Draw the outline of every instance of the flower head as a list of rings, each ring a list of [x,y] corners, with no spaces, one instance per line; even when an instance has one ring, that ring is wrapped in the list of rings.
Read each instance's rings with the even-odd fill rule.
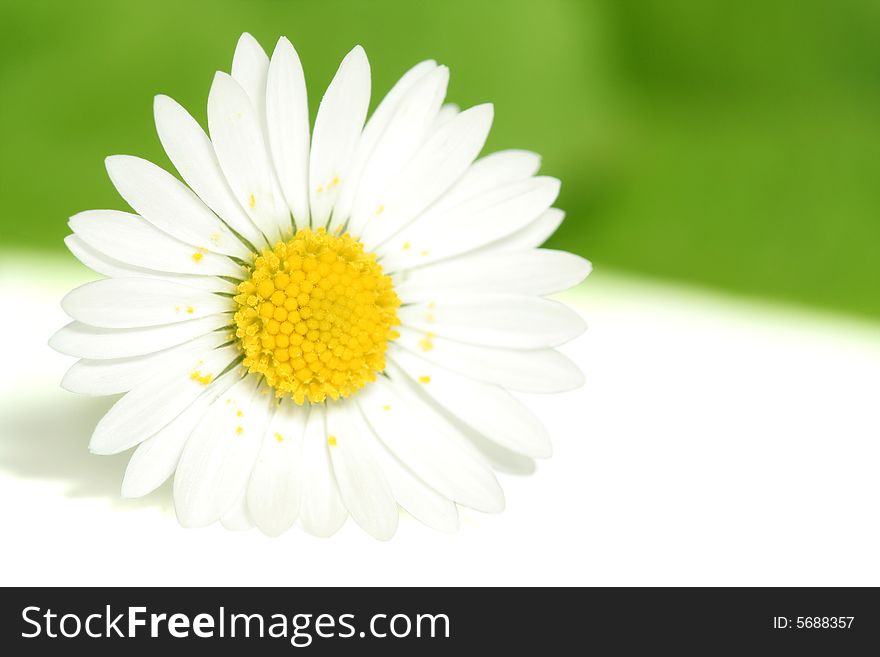
[[[374,537],[389,538],[396,530],[399,506],[430,526],[449,531],[457,526],[457,504],[489,512],[503,508],[503,495],[492,470],[492,458],[514,452],[534,459],[550,455],[549,439],[541,424],[509,391],[554,392],[579,386],[580,371],[554,348],[583,331],[579,316],[546,296],[582,281],[590,264],[575,255],[538,248],[562,221],[562,212],[551,207],[560,188],[556,179],[536,175],[540,161],[532,152],[509,150],[479,158],[494,115],[489,104],[463,110],[443,104],[449,70],[428,60],[407,71],[367,119],[371,77],[365,52],[358,46],[346,56],[322,100],[311,132],[303,71],[293,46],[282,37],[270,58],[247,33],[239,40],[230,75],[217,72],[208,98],[208,133],[174,100],[158,95],[154,110],[160,141],[184,182],[145,160],[127,155],[107,158],[107,169],[116,188],[136,214],[98,209],[73,216],[67,246],[82,262],[106,277],[71,291],[61,303],[73,320],[52,338],[54,348],[79,358],[62,381],[67,390],[91,394],[126,393],[98,423],[89,447],[99,454],[117,453],[136,446],[123,481],[124,496],[146,495],[173,474],[175,506],[182,525],[199,527],[220,520],[229,527],[255,526],[275,536],[297,521],[314,535],[332,535],[349,515]]]

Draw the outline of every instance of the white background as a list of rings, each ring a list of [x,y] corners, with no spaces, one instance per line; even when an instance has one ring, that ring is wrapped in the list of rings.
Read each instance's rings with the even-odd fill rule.
[[[316,539],[295,528],[279,539],[221,529],[185,530],[176,525],[168,485],[144,500],[122,500],[118,494],[127,456],[99,457],[86,451],[91,429],[111,401],[66,394],[57,384],[70,361],[47,348],[47,337],[66,321],[57,303],[66,290],[89,276],[66,262],[3,254],[0,274],[5,304],[0,329],[3,371],[0,387],[0,494],[4,534],[0,546],[0,584],[172,585],[880,585],[880,326],[793,310],[598,272],[566,299],[584,313],[591,329],[566,350],[586,371],[587,385],[573,394],[528,397],[555,437],[555,455],[529,476],[499,475],[507,496],[507,511],[493,516],[462,510],[459,533],[436,533],[405,516],[393,541],[375,542],[350,522],[332,539]]]

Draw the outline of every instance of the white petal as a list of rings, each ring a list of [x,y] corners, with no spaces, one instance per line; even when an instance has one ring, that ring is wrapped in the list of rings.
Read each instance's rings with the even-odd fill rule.
[[[498,386],[474,380],[429,362],[401,349],[394,349],[391,356],[395,365],[402,369],[416,383],[420,377],[429,376],[430,382],[420,388],[441,406],[479,433],[506,448],[533,458],[545,458],[550,456],[552,450],[548,433],[537,418],[507,391]]]
[[[92,248],[76,235],[68,235],[64,240],[66,245],[73,255],[85,265],[94,271],[105,276],[117,278],[149,278],[170,281],[213,292],[233,293],[237,287],[227,280],[211,276],[199,276],[168,274],[132,266],[115,260]]]
[[[435,68],[418,80],[399,103],[383,133],[376,143],[360,178],[348,230],[357,236],[373,217],[384,222],[386,209],[381,203],[388,195],[388,188],[402,172],[404,168],[423,144],[445,95],[449,77],[448,68],[440,66]]]
[[[301,496],[302,476],[302,444],[310,408],[286,401],[277,408],[270,422],[251,476],[247,492],[247,504],[256,525],[267,535],[278,536],[292,526],[299,512]]]
[[[244,89],[228,74],[217,72],[209,93],[208,106],[208,120],[210,136],[221,167],[237,200],[270,242],[289,236],[292,226],[288,209],[271,164],[260,120]]]
[[[397,504],[388,485],[373,458],[367,437],[357,430],[357,425],[352,421],[349,410],[350,404],[344,402],[340,404],[329,404],[327,408],[327,426],[328,446],[339,491],[351,517],[370,535],[380,540],[389,540],[396,531],[399,515]]]
[[[186,527],[206,526],[218,520],[235,505],[246,489],[268,422],[270,405],[268,397],[257,390],[258,377],[246,376],[213,403],[186,443],[174,479],[174,502],[179,522]]]
[[[449,191],[440,198],[430,209],[430,213],[438,213],[454,207],[459,204],[509,184],[524,180],[536,174],[541,164],[541,156],[529,151],[511,149],[491,153],[473,163]]]
[[[439,531],[454,532],[458,527],[458,512],[455,503],[428,486],[425,482],[416,476],[380,441],[371,428],[359,408],[352,409],[352,420],[355,425],[355,431],[368,443],[376,462],[391,490],[394,498],[401,507],[421,522]]]
[[[196,275],[223,276],[242,278],[242,268],[226,256],[200,249],[180,241],[159,230],[137,215],[111,210],[93,210],[79,213],[70,218],[69,227],[88,245],[110,257],[132,265],[156,271]]]
[[[153,326],[184,321],[232,311],[234,303],[227,297],[218,295],[177,283],[155,279],[103,279],[84,284],[68,293],[62,300],[61,304],[66,313],[74,319],[92,326],[108,328],[127,328]]]
[[[523,251],[483,251],[406,271],[395,284],[395,291],[404,303],[427,302],[446,297],[456,298],[472,294],[507,293],[542,296],[565,290],[581,282],[591,271],[591,264],[582,258],[568,252],[543,249],[530,249]]]
[[[490,130],[493,118],[492,105],[486,104],[470,108],[453,118],[428,140],[387,190],[380,203],[385,210],[365,227],[361,238],[368,250],[374,248],[409,224],[456,181],[472,163],[482,148]]]
[[[566,214],[558,208],[550,208],[536,219],[517,231],[507,236],[492,242],[486,248],[500,251],[505,250],[519,251],[523,249],[540,247],[557,230]]]
[[[529,457],[505,447],[472,429],[458,420],[457,425],[466,436],[470,442],[486,460],[495,472],[520,476],[531,475],[536,471],[537,465],[534,457]]]
[[[438,214],[427,213],[401,231],[379,249],[383,266],[389,272],[433,262],[474,250],[519,230],[544,212],[555,200],[559,191],[559,180],[547,177],[535,177],[501,187]]]
[[[141,497],[150,493],[164,483],[174,472],[186,442],[213,402],[239,380],[237,376],[222,376],[216,384],[211,386],[175,418],[155,434],[138,445],[128,463],[122,485],[122,496],[129,498]]]
[[[270,62],[264,50],[252,35],[246,32],[240,36],[234,53],[231,71],[231,76],[246,92],[260,120],[265,116],[267,79]]]
[[[521,349],[540,349],[558,346],[582,334],[587,329],[583,319],[576,313],[558,301],[532,296],[510,295],[478,295],[474,294],[453,298],[444,298],[435,302],[410,304],[399,309],[398,316],[404,326],[462,342],[493,347]]]
[[[282,36],[277,43],[269,68],[266,95],[266,115],[270,149],[280,185],[297,226],[304,227],[309,225],[309,188],[308,184],[309,150],[309,113],[304,75],[298,55],[290,42]]]
[[[468,448],[458,433],[409,389],[403,381],[392,383],[380,378],[358,394],[356,400],[373,430],[380,439],[415,475],[444,496],[460,504],[484,511],[500,511],[503,507],[503,494],[490,468],[473,449]]]
[[[255,524],[248,508],[244,493],[241,493],[239,498],[220,518],[223,527],[232,531],[245,531],[253,528]]]
[[[265,239],[237,201],[224,176],[209,138],[197,121],[179,104],[167,96],[159,95],[154,98],[154,116],[159,138],[169,158],[183,179],[202,200],[210,208],[230,227],[258,249],[266,247]]]
[[[159,374],[180,359],[188,359],[218,347],[229,340],[223,332],[212,332],[177,346],[154,353],[129,358],[113,359],[80,359],[68,370],[61,383],[62,387],[71,392],[93,395],[109,395],[126,392],[155,375]]]
[[[402,99],[414,85],[437,66],[434,60],[426,60],[409,69],[395,84],[380,102],[368,120],[358,141],[355,153],[345,181],[340,185],[339,196],[334,208],[334,215],[328,228],[331,231],[344,224],[349,218],[364,168],[381,136],[384,132]]]
[[[467,344],[438,337],[430,337],[423,333],[401,328],[401,336],[394,343],[430,361],[469,377],[518,391],[539,393],[560,392],[574,389],[584,384],[583,374],[569,359],[557,351],[550,349],[525,350],[492,348]],[[430,349],[424,349],[430,343]],[[427,336],[430,342],[425,342]]]
[[[230,320],[227,315],[213,315],[205,318],[159,326],[128,329],[109,329],[93,327],[79,322],[72,322],[60,329],[50,338],[49,345],[54,349],[62,353],[80,358],[99,359],[126,358],[151,353],[165,349],[227,326]]]
[[[94,431],[89,445],[90,451],[101,454],[111,454],[126,450],[156,433],[181,413],[209,387],[215,384],[217,379],[239,354],[234,347],[224,347],[179,362],[174,366],[135,387],[118,401],[99,422]]]
[[[328,450],[324,405],[314,405],[311,410],[307,423],[303,441],[302,454],[302,493],[299,520],[304,530],[316,536],[327,537],[333,534],[343,525],[348,514],[339,492]]]
[[[324,226],[327,222],[339,193],[340,186],[346,179],[364,123],[370,99],[370,69],[366,55],[360,46],[356,46],[343,60],[335,76],[322,99],[315,121],[310,158],[309,183],[310,187],[311,220],[314,227]]]
[[[459,114],[460,108],[456,103],[448,103],[443,105],[438,113],[432,126],[432,131],[437,131],[450,120]]]
[[[207,250],[243,258],[249,257],[249,251],[242,243],[192,191],[170,174],[154,164],[138,157],[123,155],[117,155],[106,158],[105,162],[108,173],[115,187],[128,204],[141,216],[159,229],[182,241]]]

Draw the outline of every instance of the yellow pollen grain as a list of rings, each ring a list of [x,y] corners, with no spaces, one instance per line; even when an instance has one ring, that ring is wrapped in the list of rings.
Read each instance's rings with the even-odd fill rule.
[[[221,236],[219,232],[215,232],[211,234],[210,239],[213,244],[217,245],[220,243],[221,237]]]
[[[328,186],[331,187],[336,186],[340,184],[340,180],[339,176],[334,176],[334,177]]]
[[[236,414],[238,417],[242,417],[243,415],[243,411],[239,409],[240,410],[237,410]]]
[[[193,306],[189,306],[185,309],[188,314],[192,314],[194,313],[194,309]]]
[[[204,255],[201,251],[197,251],[193,253],[191,257],[193,261],[197,263],[201,261],[203,259]]]
[[[239,426],[236,427],[235,432],[237,435],[241,435],[244,431],[243,427],[239,425]]]
[[[332,435],[328,437],[328,445],[332,447],[333,447],[337,446],[337,439],[336,437]]]
[[[427,384],[431,382],[431,377],[427,375],[423,375],[418,377],[418,381],[423,384]]]
[[[256,203],[256,199],[255,194],[251,193],[248,200],[249,207],[252,209],[255,208]]]
[[[324,186],[319,184],[316,191],[321,194],[324,190]]]
[[[411,248],[411,244],[409,242],[405,242],[402,247],[403,250],[408,250]]]
[[[274,435],[275,438],[278,443],[282,443],[284,441],[284,437],[279,433],[276,432]]]
[[[385,208],[384,204],[379,204],[375,212],[376,216],[380,215],[384,212]]]
[[[384,405],[383,408],[384,411],[389,411],[391,410],[391,406],[389,405]]]
[[[433,349],[434,345],[433,344],[434,333],[428,332],[423,339],[421,339],[418,343],[423,352],[427,352]]]
[[[195,381],[203,385],[209,385],[213,380],[213,375],[209,373],[204,375],[200,370],[194,370],[190,376],[191,380]]]
[[[424,250],[420,252],[420,254],[422,257],[426,257],[429,253],[429,251],[428,250]]]
[[[287,242],[280,242],[256,255],[247,280],[239,284],[234,299],[237,305],[234,317],[236,339],[244,357],[241,364],[250,372],[261,374],[278,398],[289,397],[297,404],[316,403],[350,397],[384,370],[387,343],[400,336],[394,327],[400,324],[397,314],[400,303],[389,276],[384,275],[374,255],[365,252],[362,244],[347,234],[333,236],[322,229],[301,229]]]

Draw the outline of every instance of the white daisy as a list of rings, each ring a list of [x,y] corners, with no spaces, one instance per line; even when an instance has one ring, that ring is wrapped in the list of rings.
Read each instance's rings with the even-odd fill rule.
[[[554,348],[584,331],[580,316],[545,296],[579,283],[591,270],[588,262],[572,254],[538,248],[560,223],[564,214],[553,207],[560,181],[537,175],[539,156],[515,149],[478,158],[494,116],[488,103],[462,111],[444,103],[449,69],[426,60],[406,72],[366,121],[371,86],[369,63],[359,46],[344,58],[320,105],[310,137],[305,79],[297,53],[287,39],[280,39],[270,59],[250,34],[241,36],[229,74],[217,72],[208,97],[208,135],[183,108],[165,95],[155,98],[155,121],[162,145],[186,184],[152,163],[133,156],[114,155],[105,161],[112,182],[136,214],[109,210],[86,211],[71,218],[67,245],[77,258],[105,277],[72,290],[61,303],[73,320],[50,340],[56,350],[79,358],[62,381],[66,390],[95,395],[124,394],[98,423],[89,446],[94,453],[111,454],[135,447],[122,486],[123,496],[145,496],[174,474],[175,511],[184,526],[205,526],[219,520],[232,529],[255,525],[270,536],[282,533],[298,520],[305,530],[324,537],[334,533],[350,516],[371,535],[385,540],[395,533],[400,507],[428,525],[445,531],[457,528],[457,504],[488,512],[500,511],[505,503],[491,465],[500,454],[549,457],[550,441],[539,421],[508,391],[557,392],[581,385],[580,370]]]

